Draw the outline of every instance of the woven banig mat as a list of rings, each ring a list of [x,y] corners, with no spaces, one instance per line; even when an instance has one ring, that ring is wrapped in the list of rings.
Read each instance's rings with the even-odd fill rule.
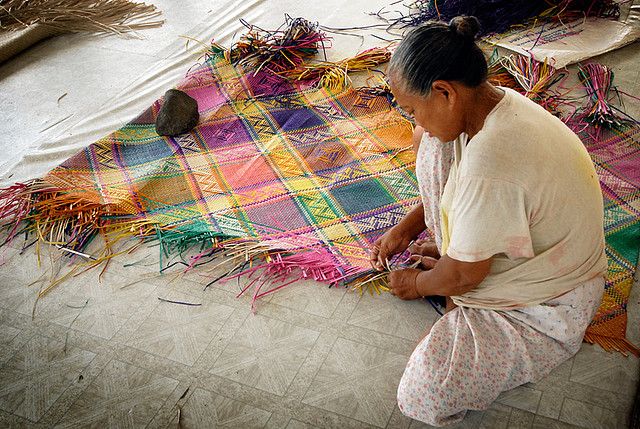
[[[370,88],[331,90],[300,81],[291,81],[264,70],[250,71],[229,62],[222,50],[214,48],[204,63],[191,71],[177,87],[197,100],[201,120],[191,132],[175,137],[160,137],[153,126],[163,100],[158,100],[135,120],[81,151],[39,180],[0,190],[0,213],[12,237],[26,229],[43,241],[67,249],[73,256],[82,255],[91,239],[102,234],[106,244],[104,251],[83,264],[96,265],[115,256],[110,245],[121,239],[134,236],[156,237],[164,255],[194,243],[204,244],[204,252],[193,259],[193,264],[221,249],[237,258],[235,273],[260,272],[247,287],[254,287],[254,301],[301,278],[311,278],[333,286],[372,278],[368,249],[373,242],[420,201],[411,146],[412,124],[394,107],[387,92]],[[638,127],[628,127],[595,140],[586,134],[582,137],[597,166],[605,200],[605,225],[609,274],[604,300],[584,339],[610,350],[639,353],[625,338],[626,308],[640,247],[640,133]]]
[[[604,199],[604,224],[608,270],[606,286],[603,300],[585,336],[586,341],[601,344],[606,350],[616,350],[624,353],[629,351],[639,356],[640,351],[625,339],[627,322],[627,305],[638,262],[640,250],[640,125],[622,126],[610,131],[603,131],[597,134],[583,132],[580,136],[587,148],[594,162],[599,177]]]
[[[385,91],[349,88],[335,92],[300,81],[290,81],[267,71],[249,72],[225,59],[224,52],[214,49],[203,64],[191,71],[177,87],[198,101],[200,121],[191,132],[175,137],[158,136],[154,124],[163,100],[159,100],[128,125],[92,144],[37,181],[5,190],[5,218],[7,204],[13,204],[14,221],[25,219],[41,238],[81,254],[89,241],[102,232],[108,243],[127,235],[157,236],[165,250],[182,246],[187,242],[209,242],[211,247],[242,247],[242,255],[260,256],[272,275],[290,274],[338,285],[371,272],[368,251],[370,244],[405,215],[419,200],[411,143],[412,125],[390,102]],[[111,256],[108,250],[95,261]]]

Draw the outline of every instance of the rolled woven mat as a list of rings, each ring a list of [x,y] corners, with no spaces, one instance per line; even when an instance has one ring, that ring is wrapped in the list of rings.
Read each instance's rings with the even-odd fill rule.
[[[162,12],[153,5],[126,0],[3,0],[0,6],[0,63],[47,37],[63,33],[113,34],[120,36],[146,29],[160,26],[165,22],[161,18]]]
[[[23,29],[9,32],[0,32],[0,64],[16,55],[42,40],[60,33],[56,30],[49,27],[37,24],[34,24]]]

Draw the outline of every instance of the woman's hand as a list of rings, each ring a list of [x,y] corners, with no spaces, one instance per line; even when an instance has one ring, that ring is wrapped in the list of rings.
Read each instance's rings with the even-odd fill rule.
[[[438,263],[438,259],[432,257],[426,256],[415,255],[411,255],[410,260],[416,262],[420,262],[419,266],[424,270],[429,270],[434,269],[437,263]]]
[[[402,270],[395,270],[390,272],[389,275],[390,293],[404,300],[413,300],[423,297],[418,293],[417,286],[417,278],[421,270],[415,269],[404,269]]]
[[[410,247],[409,245],[409,250],[412,255],[427,256],[435,259],[439,259],[440,255],[438,251],[436,243],[432,241],[424,240],[416,240]]]
[[[403,232],[401,228],[395,226],[389,230],[373,244],[370,255],[370,261],[374,269],[381,271],[387,268],[387,263],[388,259],[399,253],[405,251],[413,237]]]
[[[411,254],[411,261],[419,261],[422,268],[426,270],[433,269],[440,258],[440,255],[435,242],[426,240],[417,240],[412,244],[410,245],[408,249]]]

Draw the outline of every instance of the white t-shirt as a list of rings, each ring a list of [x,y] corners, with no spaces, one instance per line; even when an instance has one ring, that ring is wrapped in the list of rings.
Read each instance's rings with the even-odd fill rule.
[[[530,100],[510,89],[504,88],[505,96],[486,118],[483,128],[469,142],[464,134],[454,142],[455,158],[441,200],[441,217],[444,252],[453,259],[470,262],[494,258],[490,273],[477,288],[460,296],[451,297],[456,304],[469,307],[503,309],[539,304],[569,291],[583,283],[606,272],[606,258],[604,253],[603,200],[596,172],[590,157],[581,141],[564,123]]]

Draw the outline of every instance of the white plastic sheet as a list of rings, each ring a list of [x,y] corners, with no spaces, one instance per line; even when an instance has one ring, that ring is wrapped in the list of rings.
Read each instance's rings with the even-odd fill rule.
[[[624,10],[620,20],[616,21],[608,19],[596,18],[580,19],[566,23],[560,22],[541,24],[530,27],[520,28],[492,38],[488,41],[502,47],[526,55],[530,54],[536,59],[540,61],[548,60],[553,67],[560,68],[587,59],[624,46],[640,38],[640,4],[633,4]]]

